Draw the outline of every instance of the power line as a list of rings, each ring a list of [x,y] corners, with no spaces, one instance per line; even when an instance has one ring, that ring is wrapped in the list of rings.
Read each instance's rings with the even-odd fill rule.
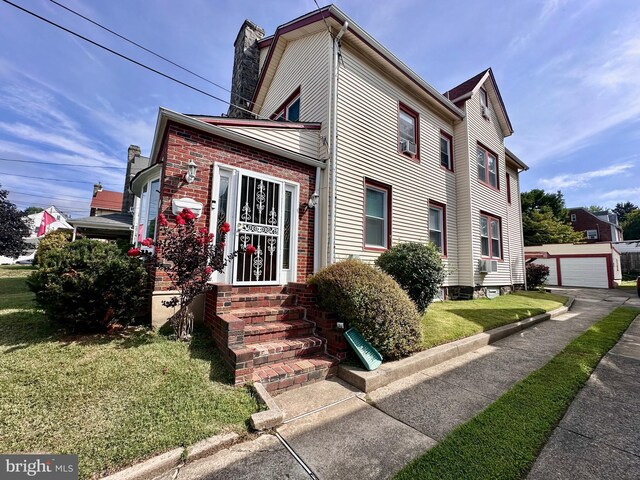
[[[97,182],[74,180],[58,179],[54,178],[40,177],[24,175],[17,174],[5,172],[0,172],[0,175],[6,175],[19,177],[26,178],[44,180],[57,182],[78,183],[89,184],[93,185]],[[114,184],[106,184],[104,185],[115,186]]]
[[[75,167],[84,168],[93,168],[112,169],[116,169],[123,170],[127,167],[105,166],[97,164],[72,164],[52,162],[37,161],[33,160],[15,159],[4,158],[0,157],[0,161],[27,163],[48,165],[59,166]]]
[[[127,42],[145,51],[194,76],[231,94],[231,90],[206,78],[195,72],[144,46],[111,29],[55,0],[50,0],[50,2],[87,21]],[[251,104],[251,100],[237,94],[237,97]]]
[[[239,109],[257,117],[253,112],[223,99],[199,88],[191,85],[176,78],[144,64],[112,49],[71,30],[46,18],[8,0],[1,0],[4,2],[28,14],[68,33],[89,43],[115,55],[136,65],[190,89],[226,104],[232,105]]]
[[[68,200],[74,199],[78,199],[87,200],[87,197],[73,196],[69,195],[59,196],[39,195],[30,193],[17,191],[16,190],[8,189],[9,193],[20,195],[30,196],[44,198],[53,198],[63,200],[70,199]]]

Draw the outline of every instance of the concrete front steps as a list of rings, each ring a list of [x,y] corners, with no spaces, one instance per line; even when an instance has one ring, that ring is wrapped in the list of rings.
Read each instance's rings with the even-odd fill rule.
[[[215,342],[234,373],[235,383],[239,385],[250,381],[262,383],[268,392],[275,395],[337,374],[339,359],[326,354],[326,340],[315,333],[317,325],[307,319],[307,308],[298,305],[297,295],[289,291],[288,286],[264,287],[233,287],[219,284],[215,289],[217,310],[214,318],[207,312],[206,321],[212,328]],[[212,302],[207,299],[207,309],[212,308]]]

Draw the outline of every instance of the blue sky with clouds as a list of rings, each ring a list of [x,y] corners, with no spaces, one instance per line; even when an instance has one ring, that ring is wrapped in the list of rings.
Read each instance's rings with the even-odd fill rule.
[[[543,188],[549,191],[562,190],[568,206],[597,204],[607,206],[628,200],[640,205],[640,56],[640,2],[635,0],[443,1],[404,0],[379,2],[350,0],[337,2],[338,6],[438,90],[445,91],[491,65],[516,132],[506,144],[532,168],[522,175],[522,189]],[[0,1],[0,158],[97,165],[105,167],[79,168],[0,161],[0,184],[11,192],[10,199],[20,207],[54,204],[75,217],[88,215],[92,184],[100,180],[107,189],[122,190],[127,146],[136,143],[148,155],[159,105],[186,113],[220,114],[227,111],[227,105],[168,81],[86,43]],[[262,26],[270,35],[279,25],[316,8],[313,0],[282,1],[138,0],[82,1],[58,1],[227,88],[230,84],[234,38],[245,17]],[[229,93],[191,76],[89,24],[47,0],[11,0],[39,14],[162,71],[227,100]],[[73,180],[65,183],[25,177],[45,177]]]

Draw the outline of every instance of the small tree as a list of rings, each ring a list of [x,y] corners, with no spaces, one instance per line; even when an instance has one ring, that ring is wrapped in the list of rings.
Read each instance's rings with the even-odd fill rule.
[[[159,241],[154,244],[150,237],[141,242],[144,247],[156,247],[152,254],[145,254],[156,267],[167,272],[173,287],[181,293],[161,303],[166,307],[172,308],[179,305],[179,309],[169,320],[177,339],[189,340],[193,329],[193,314],[188,307],[195,297],[207,290],[210,277],[214,271],[222,273],[230,260],[237,255],[237,251],[225,255],[225,240],[230,228],[228,222],[221,226],[218,238],[214,242],[214,235],[205,228],[196,228],[196,215],[190,210],[186,208],[175,217],[175,226],[170,229],[168,220],[163,214],[159,214]],[[133,248],[128,251],[129,256],[140,256],[143,252],[138,248]],[[252,245],[248,245],[246,250],[250,255],[256,250]]]
[[[35,214],[44,211],[44,208],[35,206],[30,206],[24,210],[24,214],[27,215]]]
[[[55,251],[62,249],[70,242],[71,236],[69,232],[62,230],[56,230],[48,233],[42,237],[38,243],[34,258],[34,265],[39,265],[44,263],[46,257]]]
[[[26,250],[27,245],[22,239],[28,237],[31,231],[31,227],[30,223],[24,214],[18,210],[14,204],[7,200],[8,195],[8,191],[0,188],[0,255],[11,257],[18,257]]]
[[[536,289],[541,287],[546,281],[549,275],[550,271],[548,266],[540,264],[532,263],[528,263],[526,266],[526,273],[527,287],[530,289]]]

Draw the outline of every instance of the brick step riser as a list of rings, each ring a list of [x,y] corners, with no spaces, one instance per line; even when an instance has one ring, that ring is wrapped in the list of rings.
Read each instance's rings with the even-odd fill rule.
[[[245,346],[258,343],[264,343],[273,341],[298,338],[299,337],[307,337],[313,335],[313,324],[307,327],[303,327],[287,330],[257,334],[245,334],[244,341]]]
[[[256,367],[268,365],[290,359],[295,358],[301,358],[310,355],[323,352],[325,346],[319,345],[305,348],[301,348],[290,350],[284,352],[274,353],[266,355],[255,355],[253,362],[254,368]]]
[[[245,325],[254,325],[265,324],[271,322],[282,322],[289,321],[300,320],[304,319],[304,312],[300,311],[290,311],[290,312],[268,315],[261,315],[242,317],[237,317],[243,320]]]
[[[282,298],[258,298],[254,300],[241,300],[231,299],[231,310],[237,309],[256,308],[270,308],[289,307],[296,306],[296,296],[289,296]]]
[[[316,382],[335,376],[338,370],[337,366],[326,368],[312,371],[285,378],[272,380],[265,380],[261,381],[266,390],[273,395],[275,395]]]
[[[232,287],[231,290],[232,295],[236,295],[257,296],[261,294],[287,294],[288,290],[287,286],[277,285],[279,286],[262,286]]]

